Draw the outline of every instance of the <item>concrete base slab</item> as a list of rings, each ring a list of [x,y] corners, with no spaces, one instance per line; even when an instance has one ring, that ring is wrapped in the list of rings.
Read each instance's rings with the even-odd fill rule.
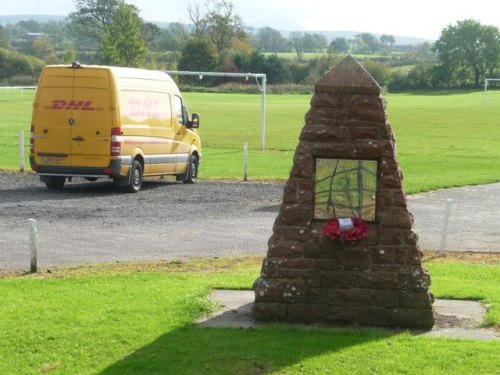
[[[484,340],[500,340],[500,332],[480,327],[487,309],[480,302],[456,300],[436,300],[433,304],[436,324],[430,331],[416,333],[416,334],[429,337],[443,337],[461,339]],[[221,306],[220,311],[197,322],[200,327],[208,327],[251,328],[267,326],[269,323],[253,321],[252,310],[254,299],[254,292],[246,290],[213,290],[211,294],[212,300]],[[302,327],[312,327],[304,325],[298,325]]]

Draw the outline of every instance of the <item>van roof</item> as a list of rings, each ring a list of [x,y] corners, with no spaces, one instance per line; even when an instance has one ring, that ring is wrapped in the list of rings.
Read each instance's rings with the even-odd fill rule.
[[[123,84],[132,80],[145,80],[161,82],[169,86],[174,87],[176,92],[179,92],[175,82],[166,72],[158,70],[152,70],[136,68],[96,65],[81,65],[77,63],[73,63],[72,65],[49,65],[45,66],[44,70],[59,70],[60,74],[62,69],[102,70],[109,71],[114,76],[117,81]]]

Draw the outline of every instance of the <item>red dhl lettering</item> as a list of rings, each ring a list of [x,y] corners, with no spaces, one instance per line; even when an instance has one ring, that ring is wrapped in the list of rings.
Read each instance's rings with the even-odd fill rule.
[[[147,117],[163,119],[164,118],[169,118],[170,114],[170,108],[162,108],[162,107],[158,99],[149,99],[129,98],[128,103],[124,103],[124,105],[121,112],[123,116],[134,118],[145,118]]]
[[[92,106],[93,101],[77,100],[69,100],[71,101],[64,100],[53,100],[50,105],[44,107],[45,109],[58,110],[72,110],[79,111],[77,110],[88,111],[102,111],[104,108]]]

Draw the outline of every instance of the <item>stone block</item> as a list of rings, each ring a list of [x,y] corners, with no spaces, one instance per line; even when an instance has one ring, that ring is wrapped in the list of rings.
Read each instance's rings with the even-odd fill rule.
[[[287,226],[276,224],[273,229],[274,232],[274,236],[278,239],[286,241],[307,242],[310,238],[310,228],[305,226],[303,227]]]
[[[334,306],[369,306],[372,300],[372,291],[369,289],[365,289],[352,288],[348,289],[328,289],[328,293],[329,303]]]
[[[338,261],[335,259],[313,259],[312,262],[312,269],[314,270],[318,270],[333,271],[338,269]]]
[[[332,108],[343,108],[343,97],[342,95],[320,94],[314,94],[310,102],[312,107],[317,108],[323,108],[327,109]]]
[[[383,109],[383,105],[380,97],[370,96],[352,96],[352,114],[353,118],[362,120],[375,121],[385,121],[386,117]]]
[[[277,241],[276,243],[272,242],[268,249],[268,257],[273,258],[280,257],[289,258],[287,259],[296,258],[304,258],[304,243],[299,243],[292,241]]]
[[[328,299],[329,299],[327,291],[325,288],[317,287],[309,287],[307,291],[307,298],[306,302],[309,304],[319,304],[324,305],[328,304]]]
[[[399,306],[409,308],[417,308],[428,309],[431,304],[432,304],[433,300],[433,296],[428,292],[421,292],[417,293],[413,292],[406,293],[402,292],[400,295],[400,300],[401,302]]]
[[[348,129],[344,128],[337,127],[333,127],[329,125],[315,125],[311,126],[305,126],[302,131],[300,135],[300,141],[326,142],[343,142],[347,137],[348,133]]]
[[[375,289],[372,294],[372,298],[370,306],[381,307],[398,307],[400,304],[400,296],[398,290],[393,290]]]
[[[404,327],[425,328],[429,328],[433,326],[434,322],[433,312],[432,309],[401,308],[397,308],[389,310],[389,325],[393,327]]]
[[[377,246],[370,249],[371,265],[371,271],[378,271],[378,269],[374,269],[375,265],[394,265],[394,250],[392,246]]]
[[[362,249],[346,249],[343,251],[337,251],[338,268],[346,270],[366,270],[370,268],[370,249],[371,248],[367,247]]]
[[[290,178],[286,184],[284,190],[283,199],[283,203],[294,203],[309,204],[313,204],[314,191],[314,187],[313,183],[311,179],[299,178]]]
[[[366,159],[364,160],[376,159],[382,156],[390,156],[394,154],[394,144],[389,140],[360,140],[354,142],[354,157],[358,159]]]
[[[324,273],[323,280],[323,284],[325,288],[330,289],[346,289],[355,288],[359,287],[359,273],[351,271],[341,271],[329,271]]]
[[[398,290],[398,275],[396,272],[384,271],[369,271],[365,272],[359,272],[358,283],[360,288],[372,289],[391,290]]]
[[[354,158],[354,145],[347,143],[333,143],[311,142],[305,142],[301,142],[297,150],[299,154],[311,155],[315,155],[316,157],[333,158]]]
[[[282,204],[280,210],[277,221],[278,225],[303,226],[310,226],[313,216],[313,205],[294,203],[296,204]]]
[[[357,319],[356,323],[363,326],[372,326],[383,327],[388,325],[389,321],[389,314],[387,308],[377,307],[372,307],[368,306],[366,307],[360,307],[356,308],[356,315]]]
[[[323,315],[321,320],[319,320],[320,323],[324,323],[338,325],[353,325],[357,323],[356,309],[351,307],[336,306],[328,305],[324,315]]]
[[[348,139],[353,140],[391,140],[391,134],[386,129],[384,132],[384,128],[378,127],[348,127],[347,130],[347,135]]]
[[[292,168],[290,177],[311,179],[313,175],[315,169],[314,164],[314,160],[311,154],[296,154],[294,158],[294,163]]]
[[[290,302],[292,303],[305,301],[306,297],[306,288],[302,279],[268,279],[258,278],[254,284],[253,288],[255,292],[255,300],[261,302],[276,302],[283,303]]]
[[[388,227],[406,229],[411,230],[413,223],[413,219],[408,210],[398,207],[393,207],[389,208],[379,208],[377,212],[377,220],[381,228]]]
[[[260,321],[275,321],[277,322],[282,321],[286,321],[287,317],[287,305],[285,304],[269,302],[255,302],[253,306],[252,314],[254,319]]]
[[[420,254],[418,250],[415,246],[407,245],[399,246],[394,249],[394,263],[402,265],[412,265],[419,266],[421,263],[421,258]]]

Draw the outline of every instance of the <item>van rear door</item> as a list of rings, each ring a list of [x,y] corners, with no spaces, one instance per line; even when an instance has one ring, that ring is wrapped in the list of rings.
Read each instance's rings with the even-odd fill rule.
[[[106,167],[110,161],[111,128],[113,127],[113,119],[111,109],[110,74],[107,69],[80,68],[75,70],[73,104],[68,122],[71,128],[71,162],[74,167]]]
[[[42,77],[35,107],[34,127],[35,131],[35,163],[42,165],[54,165],[68,167],[105,167],[109,164],[112,120],[110,83],[109,72],[105,69],[57,67],[45,70]]]

